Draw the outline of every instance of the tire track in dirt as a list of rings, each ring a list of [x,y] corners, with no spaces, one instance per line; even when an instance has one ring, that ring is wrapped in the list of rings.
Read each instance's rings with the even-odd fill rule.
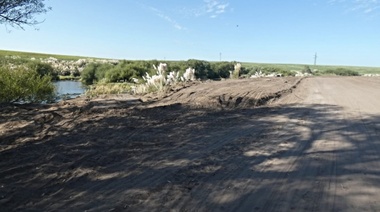
[[[353,197],[353,190],[350,191],[348,184],[352,184],[353,181],[361,186],[355,185],[357,191],[363,192],[363,194],[357,196],[373,196],[372,198],[378,199],[373,191],[366,194],[365,190],[371,187],[371,190],[378,190],[379,186],[375,183],[371,183],[358,173],[352,171],[348,171],[347,167],[357,166],[357,170],[369,170],[380,165],[375,163],[372,167],[364,166],[364,164],[369,164],[369,159],[361,159],[365,154],[378,159],[378,136],[376,131],[369,131],[364,128],[363,122],[369,122],[375,124],[379,122],[377,117],[372,118],[370,114],[376,111],[372,105],[376,102],[374,97],[379,95],[373,92],[379,89],[379,84],[368,83],[368,79],[362,78],[322,78],[310,80],[319,85],[309,85],[310,87],[317,88],[317,96],[309,95],[306,99],[305,103],[311,102],[316,103],[320,102],[324,104],[338,105],[342,108],[336,111],[337,115],[331,117],[338,119],[341,124],[340,128],[335,128],[327,125],[330,121],[322,122],[327,126],[320,126],[320,130],[326,128],[329,132],[323,134],[323,140],[313,140],[316,149],[327,150],[332,151],[328,154],[322,154],[327,158],[333,153],[330,159],[332,164],[328,182],[330,182],[328,187],[323,190],[323,199],[314,203],[319,206],[314,209],[316,211],[325,211],[346,210],[348,207],[356,211],[371,210],[380,206],[375,203],[362,201],[358,198]],[[330,202],[329,204],[321,205],[320,201],[325,202]],[[369,145],[372,153],[367,153]],[[371,82],[380,81],[371,78]],[[351,200],[342,201],[342,198]],[[376,87],[364,86],[364,85],[370,85]],[[362,98],[361,102],[358,97]]]
[[[234,151],[232,147],[237,145],[235,143],[229,142],[221,148],[212,151],[209,157],[201,160],[208,161],[212,164],[216,164],[221,165],[226,161],[230,163],[232,159],[234,164],[238,164],[239,156],[244,152],[240,149]],[[244,170],[241,172],[236,172],[233,170],[224,170],[226,174],[221,175],[221,174],[216,173],[211,176],[205,176],[201,175],[195,178],[196,179],[192,178],[192,182],[196,183],[198,185],[189,189],[194,193],[196,193],[200,191],[209,189],[212,192],[212,188],[205,189],[205,185],[201,182],[219,181],[217,182],[223,183],[225,179],[239,178],[244,175],[245,176],[249,176],[251,172],[250,170]],[[174,204],[175,208],[179,208],[181,210],[185,210],[187,204],[189,204],[193,207],[202,208],[203,202],[208,200],[208,192],[203,192],[204,198],[196,198],[203,200],[199,202],[195,202],[190,204],[191,200],[192,196],[184,196],[187,198],[182,198],[176,201],[182,203],[178,205]],[[249,127],[251,131],[248,131],[247,134],[253,137],[261,137],[257,133],[257,128],[254,128],[254,125]],[[234,138],[246,137],[240,132],[236,131],[236,133],[228,132],[236,137]],[[224,154],[225,158],[221,161],[215,163],[215,159],[223,156]],[[226,187],[234,188],[233,184],[227,184]],[[263,140],[270,139],[267,135]],[[189,174],[184,174],[188,177],[192,175]],[[174,190],[173,188],[169,188],[168,191]],[[265,169],[261,169],[261,171],[265,171]],[[232,158],[237,157],[237,160]],[[183,171],[179,171],[180,174]],[[186,205],[182,205],[184,202]],[[218,185],[213,185],[214,187]],[[152,198],[156,199],[157,197]],[[223,176],[222,178],[219,176]],[[197,196],[199,197],[199,193]]]
[[[197,139],[183,141],[187,144],[197,143],[198,144],[204,144],[207,146],[199,145],[195,148],[191,145],[190,147],[186,145],[179,149],[173,151],[166,152],[162,157],[164,158],[168,156],[172,158],[176,158],[180,156],[192,162],[189,164],[190,168],[186,167],[185,172],[187,168],[193,170],[197,168],[197,167],[204,168],[202,164],[198,164],[198,161],[204,161],[205,157],[209,157],[209,155],[214,155],[214,152],[217,152],[224,148],[226,144],[230,142],[236,137],[236,133],[233,133],[234,129],[230,129],[230,134],[227,136],[221,136],[219,131],[215,132],[205,138]],[[181,178],[183,171],[180,167],[179,170],[173,170],[173,172],[168,172],[155,179],[152,184],[158,184],[158,182],[169,182],[169,184],[181,182],[183,180],[178,180]],[[196,177],[192,178],[188,184],[199,182],[203,179],[202,174],[200,177]],[[146,176],[148,177],[141,179],[139,176],[139,181],[143,183],[147,182],[152,183],[151,176]],[[186,188],[192,190],[194,187],[187,185]],[[158,161],[157,164],[153,164],[153,166],[160,164]],[[185,175],[186,178],[189,178],[189,175]],[[191,152],[196,152],[196,154],[192,154]],[[171,189],[167,189],[168,193]],[[211,165],[214,163],[210,161]],[[151,198],[156,199],[157,197]],[[150,200],[147,201],[150,202]]]

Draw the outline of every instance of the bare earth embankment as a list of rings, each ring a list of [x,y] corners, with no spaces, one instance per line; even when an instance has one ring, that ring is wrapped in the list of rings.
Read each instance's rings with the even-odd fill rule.
[[[1,106],[0,111],[0,211],[24,210],[45,211],[263,211],[380,211],[380,78],[350,77],[317,77],[304,79],[294,78],[284,78],[245,80],[231,80],[198,84],[178,91],[158,101],[144,103],[132,98],[122,98],[89,101],[79,100],[44,106]]]

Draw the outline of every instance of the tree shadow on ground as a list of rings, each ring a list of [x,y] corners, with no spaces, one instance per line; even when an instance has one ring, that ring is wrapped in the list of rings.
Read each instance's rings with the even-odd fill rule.
[[[356,210],[379,210],[380,167],[379,162],[380,139],[377,133],[380,126],[380,116],[360,116],[345,113],[343,108],[331,105],[290,105],[279,107],[264,107],[252,109],[228,110],[194,109],[178,104],[147,109],[138,109],[127,106],[110,108],[104,107],[73,108],[50,110],[45,114],[57,114],[40,120],[26,116],[26,125],[0,135],[2,150],[0,154],[0,207],[1,211],[18,210],[80,210],[103,211],[107,210],[154,211],[183,210],[198,211],[276,211],[302,210],[325,211]],[[7,148],[17,140],[25,141]]]

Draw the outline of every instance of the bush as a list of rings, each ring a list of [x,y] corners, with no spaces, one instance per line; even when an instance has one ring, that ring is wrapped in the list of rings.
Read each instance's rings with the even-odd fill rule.
[[[233,71],[234,69],[234,65],[236,65],[232,62],[219,62],[212,64],[211,69],[212,67],[212,71],[216,74],[217,77],[222,78],[226,78],[230,77],[230,71]]]
[[[200,60],[190,59],[184,64],[186,64],[185,67],[191,67],[195,69],[195,74],[196,78],[204,79],[208,79],[208,77],[212,77],[209,79],[213,79],[215,76],[212,72],[211,66],[209,62]]]
[[[130,61],[122,60],[118,64],[100,63],[92,63],[86,66],[86,67],[81,74],[82,82],[87,85],[91,85],[100,82],[108,82],[112,83],[117,82],[134,82],[134,79],[138,79],[139,82],[144,82],[143,77],[147,73],[152,76],[156,74],[156,70],[154,70],[153,65],[158,66],[159,62],[155,60],[145,61]],[[230,71],[234,71],[234,66],[237,62],[216,62],[212,63],[205,61],[192,59],[187,61],[172,61],[167,63],[167,68],[166,73],[175,72],[182,76],[189,67],[195,69],[195,77],[199,79],[211,79],[226,78],[230,77]],[[241,67],[239,73],[240,75],[246,74],[251,70]]]
[[[312,72],[309,66],[306,65],[302,71],[303,74],[306,74],[304,73],[308,74],[312,74]]]
[[[42,76],[35,70],[29,70],[26,68],[18,68],[13,70],[9,68],[0,68],[0,103],[11,103],[16,102],[29,103],[52,102],[55,98],[55,87],[51,81],[51,75],[46,75]]]
[[[59,80],[58,74],[50,64],[39,62],[34,61],[27,63],[26,67],[27,66],[30,69],[35,71],[41,76],[47,76],[45,75],[51,76],[52,80]]]
[[[106,72],[114,67],[114,65],[105,63],[106,64],[98,64],[97,68],[95,70],[95,80],[98,82],[105,78]]]
[[[261,69],[262,73],[267,74],[267,75],[275,73],[276,74],[281,74],[283,76],[294,76],[295,74],[294,72],[281,69],[282,68],[272,67],[265,67]]]
[[[100,83],[101,84],[98,84],[90,86],[89,87],[86,91],[85,94],[87,97],[95,97],[100,95],[111,94],[119,94],[124,93],[131,90],[131,85],[127,83],[108,83],[104,84]]]
[[[102,80],[104,78],[105,78],[106,73],[108,70],[113,68],[114,66],[110,64],[92,63],[91,63],[85,67],[81,74],[82,82],[83,83],[86,85],[91,85]]]
[[[339,68],[335,69],[329,69],[325,71],[321,72],[324,74],[332,75],[345,76],[359,76],[360,74],[356,71],[351,70],[343,68]]]
[[[106,72],[105,77],[106,78],[108,82],[121,82],[119,81],[126,82],[131,82],[133,77],[134,78],[138,78],[142,79],[142,76],[150,72],[150,70],[140,63],[132,63],[125,61],[123,61],[111,69]]]
[[[103,64],[97,63],[92,63],[87,66],[81,73],[82,81],[84,84],[89,85],[102,81],[103,82],[131,82],[133,78],[141,79],[146,73],[150,73],[153,68],[152,64],[149,67],[149,63],[144,61],[125,61],[125,60],[115,65],[109,64],[107,63]]]

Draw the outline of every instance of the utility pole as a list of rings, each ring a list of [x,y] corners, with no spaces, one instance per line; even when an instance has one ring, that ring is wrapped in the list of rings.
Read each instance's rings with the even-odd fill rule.
[[[220,63],[222,59],[222,54],[221,51],[219,55],[220,59]]]
[[[317,62],[317,53],[315,53],[314,58],[314,66],[316,66]]]

